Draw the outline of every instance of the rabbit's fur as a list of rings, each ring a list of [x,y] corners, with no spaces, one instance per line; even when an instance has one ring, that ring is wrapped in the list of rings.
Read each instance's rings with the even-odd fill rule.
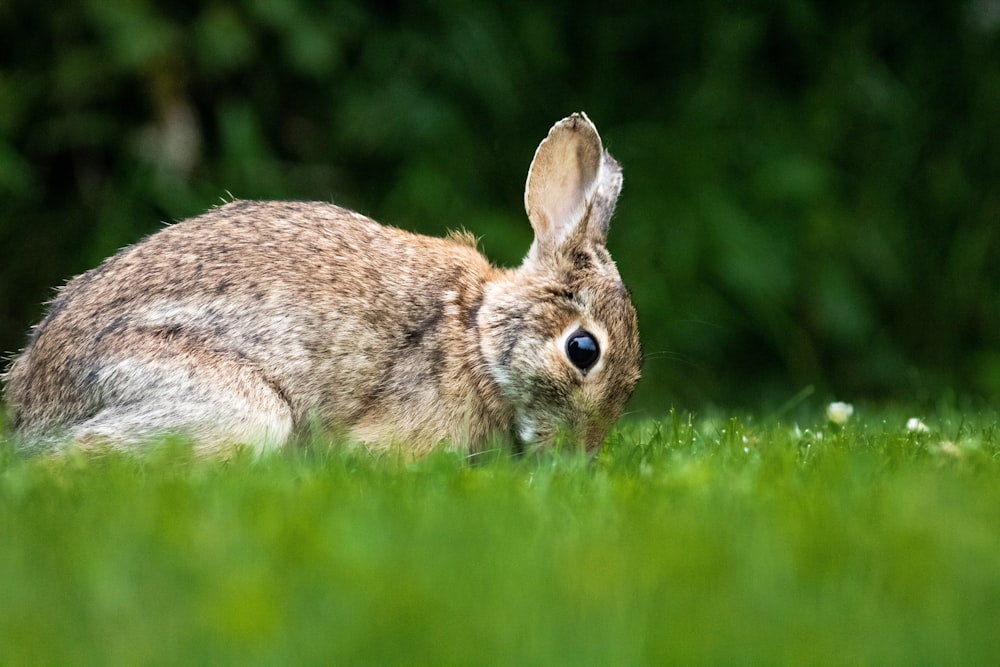
[[[595,127],[582,112],[558,122],[539,146],[529,171],[524,202],[536,237],[523,264],[515,269],[493,268],[465,234],[435,239],[384,226],[356,213],[325,203],[235,201],[166,228],[121,251],[63,287],[6,375],[6,396],[14,426],[25,446],[130,447],[167,432],[185,434],[208,454],[243,443],[261,449],[281,445],[314,426],[335,430],[375,448],[395,443],[420,453],[443,441],[469,452],[509,436],[514,446],[552,444],[560,432],[593,452],[622,410],[639,377],[641,357],[635,310],[604,243],[622,180],[619,166],[603,148]],[[583,328],[599,343],[600,355],[593,367],[581,371],[568,357],[567,338]]]

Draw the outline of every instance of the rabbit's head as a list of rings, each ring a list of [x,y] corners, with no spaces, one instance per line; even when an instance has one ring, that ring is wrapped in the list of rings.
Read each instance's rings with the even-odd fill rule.
[[[557,123],[539,145],[529,170],[525,193],[525,208],[536,237],[522,265],[489,286],[477,319],[482,332],[481,348],[490,372],[513,409],[515,436],[523,446],[551,445],[565,435],[568,443],[583,443],[589,452],[598,449],[612,423],[619,417],[640,375],[641,353],[635,308],[605,245],[608,228],[623,181],[619,164],[604,150],[596,128],[584,113],[577,113]]]

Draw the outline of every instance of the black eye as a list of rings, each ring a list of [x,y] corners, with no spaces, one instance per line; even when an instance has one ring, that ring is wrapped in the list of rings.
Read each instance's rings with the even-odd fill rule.
[[[600,355],[600,348],[596,339],[592,334],[582,329],[579,329],[570,335],[566,344],[566,353],[571,363],[579,369],[585,371],[591,368],[596,362]]]

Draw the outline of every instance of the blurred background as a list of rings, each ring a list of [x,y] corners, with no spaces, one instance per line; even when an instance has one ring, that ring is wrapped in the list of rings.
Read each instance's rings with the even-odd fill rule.
[[[150,232],[229,198],[330,199],[391,224],[436,235],[462,225],[482,237],[481,247],[498,263],[516,265],[532,240],[522,206],[523,184],[534,149],[553,122],[576,110],[586,110],[625,169],[625,187],[608,243],[637,304],[647,361],[634,408],[640,415],[705,405],[775,408],[811,386],[818,397],[933,403],[949,395],[996,403],[1000,387],[1000,0],[926,3],[888,2],[612,3],[576,0],[504,3],[265,0],[152,3],[141,0],[9,1],[0,2],[0,349],[6,358],[21,347],[54,287]]]

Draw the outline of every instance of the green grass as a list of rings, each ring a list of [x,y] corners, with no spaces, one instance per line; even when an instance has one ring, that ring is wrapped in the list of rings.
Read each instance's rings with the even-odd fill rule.
[[[815,417],[810,424],[681,415],[619,427],[594,463],[561,454],[521,460],[489,455],[475,465],[443,451],[417,463],[316,447],[254,460],[196,461],[184,447],[166,446],[152,455],[24,459],[0,446],[0,665],[88,664],[686,664],[690,663],[881,664],[985,664],[1000,653],[1000,427],[997,415],[945,412],[925,418],[931,432],[907,432],[905,415],[860,415],[842,429]]]

